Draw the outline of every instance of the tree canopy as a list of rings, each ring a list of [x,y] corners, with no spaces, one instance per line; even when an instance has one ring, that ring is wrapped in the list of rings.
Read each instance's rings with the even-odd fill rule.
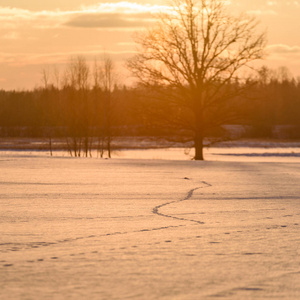
[[[139,33],[134,37],[137,44],[137,54],[128,61],[128,67],[139,81],[146,86],[173,87],[181,96],[181,104],[193,111],[193,124],[195,135],[194,139],[195,145],[195,159],[203,160],[203,142],[207,125],[205,119],[206,114],[210,113],[212,107],[217,107],[238,93],[238,89],[227,89],[226,86],[234,81],[239,82],[240,73],[245,67],[250,66],[253,61],[262,58],[264,54],[265,39],[265,33],[257,33],[258,22],[253,18],[246,15],[234,16],[228,14],[223,1],[217,0],[173,0],[173,6],[169,12],[158,15],[156,25],[145,32]]]

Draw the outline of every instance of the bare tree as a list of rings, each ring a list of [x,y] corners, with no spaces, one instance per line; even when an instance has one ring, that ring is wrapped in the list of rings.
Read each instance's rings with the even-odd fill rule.
[[[44,67],[41,71],[42,79],[43,87],[44,89],[48,89],[50,80],[50,69],[48,67]]]
[[[50,71],[49,67],[44,67],[41,71],[43,87],[43,97],[46,102],[49,102],[50,96],[49,98],[50,78]],[[50,156],[53,156],[52,145],[52,135],[51,128],[48,123],[47,133],[49,142],[49,148]],[[48,111],[46,115],[48,116],[48,120],[45,122],[49,121],[49,115],[51,115],[52,114]],[[51,119],[51,116],[50,117]]]
[[[54,66],[53,69],[53,75],[55,86],[59,91],[60,85],[60,71],[58,67],[56,66]]]
[[[85,58],[85,57],[81,56],[77,56],[77,57],[71,59],[71,60],[65,72],[64,79],[64,84],[73,87],[77,90],[87,90],[89,87],[89,78],[90,72],[89,67]]]
[[[100,70],[99,65],[97,59],[94,60],[93,73],[93,94],[95,101],[94,105],[95,109],[97,112],[97,118],[98,122],[95,123],[97,123],[96,130],[94,133],[97,138],[97,155],[100,155],[101,158],[103,158],[104,152],[104,139],[105,139],[103,130],[102,118],[101,99],[101,89],[100,74]]]
[[[117,81],[113,62],[111,58],[107,55],[103,55],[103,59],[99,65],[96,61],[95,63],[94,70],[94,82],[96,89],[97,87],[102,90],[102,94],[104,102],[103,109],[102,114],[103,112],[103,138],[105,138],[107,154],[110,159],[111,157],[112,128],[111,126],[112,118],[112,93]],[[101,156],[103,156],[103,150],[102,148]]]
[[[207,125],[206,116],[211,113],[212,108],[218,107],[238,93],[238,83],[235,89],[226,87],[233,82],[237,82],[240,71],[252,61],[262,58],[265,41],[265,33],[256,33],[258,23],[255,19],[244,15],[237,17],[228,15],[223,0],[173,0],[172,12],[159,14],[156,26],[143,33],[137,34],[135,40],[138,46],[138,53],[128,61],[128,67],[141,83],[149,87],[158,86],[165,91],[164,87],[173,88],[180,97],[180,104],[191,110],[193,117],[192,123],[194,132],[195,160],[203,160],[203,141],[207,131]],[[225,122],[225,117],[221,122]]]
[[[70,154],[80,158],[83,150],[86,157],[91,153],[89,150],[91,145],[90,144],[89,124],[88,111],[88,98],[89,84],[90,70],[85,58],[81,56],[72,59],[70,63],[66,68],[63,80],[63,88],[68,91],[69,113],[69,133],[71,136],[71,144],[67,138],[67,142]]]

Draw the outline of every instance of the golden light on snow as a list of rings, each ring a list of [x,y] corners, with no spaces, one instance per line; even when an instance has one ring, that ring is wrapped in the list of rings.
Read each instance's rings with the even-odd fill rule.
[[[20,299],[55,299],[58,294],[61,299],[197,299],[219,298],[236,299],[299,299],[299,224],[300,164],[293,162],[288,163],[204,162],[200,165],[190,161],[124,160],[74,159],[64,158],[30,157],[17,154],[3,154],[1,158],[1,171],[0,249],[1,253],[0,274],[1,281],[0,298],[9,300]]]

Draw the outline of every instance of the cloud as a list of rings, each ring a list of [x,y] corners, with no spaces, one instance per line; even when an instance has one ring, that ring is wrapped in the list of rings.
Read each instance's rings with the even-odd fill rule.
[[[83,6],[76,10],[64,11],[59,10],[51,11],[33,11],[22,9],[7,7],[0,7],[0,28],[21,28],[26,26],[33,28],[55,28],[65,26],[73,27],[94,28],[100,27],[101,28],[130,28],[143,27],[149,25],[153,19],[153,13],[164,11],[168,11],[169,7],[165,6],[145,4],[140,4],[128,2],[119,2],[115,3],[102,3],[92,6]]]
[[[101,3],[97,5],[89,6],[82,6],[80,11],[72,15],[64,25],[73,27],[94,28],[131,28],[144,27],[150,25],[154,20],[153,15],[157,13],[170,10],[171,7],[159,5],[141,4],[128,2],[122,1],[124,2],[110,3]]]
[[[170,6],[157,5],[145,4],[141,4],[123,1],[115,3],[100,3],[96,5],[88,6],[82,6],[80,10],[85,11],[92,13],[92,12],[97,13],[95,12],[101,13],[99,12],[108,13],[123,13],[127,14],[142,13],[157,13],[170,10]]]
[[[300,5],[300,4],[298,0],[293,0],[289,1],[285,0],[274,0],[272,1],[267,1],[266,5],[267,4],[269,6],[282,6],[299,7]]]
[[[43,65],[47,64],[51,65],[60,64],[65,64],[69,62],[71,57],[84,56],[88,61],[93,62],[96,58],[102,55],[103,51],[95,50],[90,51],[76,51],[48,53],[40,54],[42,53],[21,53],[23,52],[13,54],[3,53],[0,52],[0,65],[2,64],[12,67],[16,67],[32,65]],[[136,52],[128,50],[130,51],[105,51],[105,53],[111,57],[115,61],[123,61],[128,58],[133,56]]]
[[[44,28],[48,27],[51,28],[55,28],[65,20],[70,13],[69,12],[51,11],[46,11],[34,12],[27,10],[20,9],[7,7],[0,7],[0,29],[7,28],[16,28],[14,29],[27,27],[36,28]]]
[[[292,46],[281,44],[273,44],[275,45],[271,45],[267,46],[266,50],[271,54],[300,54],[300,46]]]
[[[278,13],[273,10],[250,10],[246,12],[249,13],[247,14],[259,16],[266,15],[278,15]]]
[[[107,14],[103,13],[95,13],[93,14],[83,14],[70,18],[64,25],[73,27],[94,28],[128,28],[145,27],[153,22],[152,15],[149,13],[130,14],[110,13]]]
[[[18,40],[20,37],[18,33],[16,32],[12,32],[14,31],[10,32],[9,32],[2,36],[3,39],[10,40]]]

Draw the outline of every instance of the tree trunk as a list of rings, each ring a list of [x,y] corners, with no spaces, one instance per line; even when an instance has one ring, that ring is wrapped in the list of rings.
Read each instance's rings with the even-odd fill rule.
[[[111,139],[112,141],[111,132],[111,96],[110,91],[107,91],[106,96],[106,106],[105,111],[106,115],[106,120],[105,125],[106,129],[107,145],[108,158],[111,158]]]
[[[107,144],[108,158],[111,158],[111,140],[110,131],[108,134],[107,140]]]
[[[195,142],[194,140],[195,146],[195,160],[204,160],[203,151],[203,134],[200,132],[198,132],[198,128],[195,134]]]
[[[49,140],[49,145],[50,155],[53,156],[52,147],[52,139],[50,135]]]
[[[84,141],[85,153],[85,157],[88,157],[89,146],[89,142],[88,131],[85,135]],[[85,125],[87,125],[86,123]]]
[[[195,136],[194,143],[195,151],[195,155],[194,159],[197,160],[204,160],[203,151],[204,130],[203,110],[202,101],[202,96],[201,92],[197,93],[198,97],[196,96],[194,101],[195,105]]]

